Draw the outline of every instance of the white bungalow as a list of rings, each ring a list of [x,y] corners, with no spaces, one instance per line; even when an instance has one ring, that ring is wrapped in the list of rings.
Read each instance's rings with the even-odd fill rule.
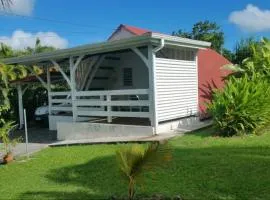
[[[48,91],[49,113],[49,130],[57,130],[58,140],[75,139],[86,139],[100,137],[129,136],[146,136],[171,131],[180,127],[186,119],[196,119],[199,110],[197,53],[199,49],[209,48],[210,43],[150,32],[146,32],[138,36],[130,33],[121,25],[106,42],[75,47],[47,53],[42,53],[28,56],[5,59],[4,63],[9,64],[35,65],[47,70],[47,78],[34,74]],[[54,67],[71,88],[67,91],[57,92],[52,90],[52,73],[50,68]],[[19,81],[17,86],[19,98],[20,123],[23,124],[23,109],[22,100],[24,81]]]

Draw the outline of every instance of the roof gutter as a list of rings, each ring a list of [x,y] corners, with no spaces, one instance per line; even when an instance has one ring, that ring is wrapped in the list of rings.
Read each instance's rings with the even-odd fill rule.
[[[165,40],[166,45],[171,46],[178,46],[190,48],[201,49],[209,48],[211,45],[211,43],[209,42],[202,41],[190,39],[178,37],[179,36],[173,36],[157,33],[150,33],[152,40],[155,43],[159,43],[160,40],[163,39]]]
[[[153,50],[155,53],[156,53],[162,49],[164,48],[165,44],[165,40],[162,38],[160,41],[160,45]]]

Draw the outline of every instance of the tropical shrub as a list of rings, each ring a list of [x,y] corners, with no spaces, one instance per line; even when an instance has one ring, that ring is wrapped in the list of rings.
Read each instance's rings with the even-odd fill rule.
[[[128,197],[130,200],[134,198],[135,192],[135,185],[138,180],[141,176],[144,170],[150,170],[155,168],[160,167],[172,159],[171,151],[167,142],[163,143],[155,142],[147,145],[146,147],[142,145],[137,145],[137,144],[125,147],[116,152],[116,155],[120,170],[124,176],[128,181]]]
[[[214,93],[212,102],[208,106],[208,108],[213,117],[214,125],[220,135],[224,136],[230,136],[238,134],[244,134],[259,133],[258,131],[263,128],[267,126],[270,122],[270,85],[268,80],[260,75],[253,75],[251,79],[247,74],[244,74],[241,78],[232,77],[228,80],[227,80],[225,88]]]
[[[233,72],[227,79],[225,89],[223,90],[216,91],[213,95],[212,103],[208,104],[208,108],[213,117],[214,125],[220,134],[226,136],[231,136],[237,134],[259,133],[259,130],[270,125],[269,115],[270,117],[270,90],[269,92],[270,84],[270,41],[264,37],[261,42],[250,42],[248,46],[250,49],[250,57],[244,59],[242,63],[237,65],[223,66]]]
[[[10,100],[9,98],[10,86],[9,82],[18,78],[24,77],[27,75],[27,71],[26,70],[23,66],[19,66],[5,65],[0,63],[0,129],[1,127],[5,121],[4,115],[10,108]]]
[[[12,129],[16,128],[16,125],[14,125],[14,122],[6,122],[0,129],[0,139],[2,143],[3,141],[4,150],[6,154],[11,153],[12,151],[12,147],[13,147],[22,139],[20,138],[11,139],[9,134]]]
[[[18,141],[20,139],[10,139],[9,134],[11,129],[14,127],[13,122],[9,122],[5,117],[6,112],[10,110],[10,101],[9,97],[10,87],[10,81],[14,80],[17,78],[26,76],[27,72],[24,67],[20,66],[9,66],[2,64],[0,64],[0,139],[1,141],[4,145],[5,153],[7,154],[3,157],[4,162],[10,161],[14,158],[11,154],[11,147],[15,145]]]
[[[44,105],[44,99],[48,99],[47,98],[46,90],[39,84],[32,84],[26,91],[23,100],[23,104],[26,109],[28,119],[31,119],[34,115],[35,108]],[[32,55],[36,53],[47,52],[57,50],[53,47],[49,46],[43,46],[38,38],[37,39],[34,47],[28,47],[23,50],[16,50],[5,44],[0,43],[0,59],[29,55]],[[18,121],[18,107],[17,109],[18,103],[17,92],[15,88],[9,88],[9,90],[4,90],[6,97],[4,98],[10,102],[3,107],[3,113],[0,106],[0,110],[3,119],[4,118],[7,120]],[[44,70],[41,70],[40,67],[34,66],[29,67],[25,66],[6,66],[10,71],[14,71],[14,69],[22,69],[29,74],[35,73],[38,74],[44,73]],[[2,83],[1,79],[2,75],[1,68],[6,65],[0,64],[0,88]],[[21,78],[24,76],[17,76],[17,78]],[[17,75],[21,75],[18,72]],[[14,79],[14,75],[13,77],[12,79]],[[1,101],[1,96],[0,99]]]

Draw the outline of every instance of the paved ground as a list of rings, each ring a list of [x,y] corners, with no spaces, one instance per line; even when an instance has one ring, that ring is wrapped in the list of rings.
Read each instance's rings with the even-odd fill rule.
[[[184,133],[188,132],[209,126],[213,122],[209,121],[204,121],[206,122],[201,122],[195,125],[189,126],[184,129],[180,129],[176,131],[170,133],[144,137],[111,137],[91,139],[79,140],[72,140],[58,141],[56,140],[57,136],[56,131],[50,131],[46,128],[33,127],[28,129],[28,138],[29,142],[28,147],[28,152],[31,154],[49,146],[64,146],[68,145],[87,144],[115,143],[138,142],[159,141],[163,140],[167,140],[176,136],[180,136],[184,135]],[[11,136],[14,138],[22,137],[22,142],[16,145],[16,146],[13,150],[14,157],[19,156],[26,155],[25,134],[24,130],[19,130],[14,132]],[[0,151],[0,159],[4,156]]]
[[[49,144],[55,142],[56,140],[56,131],[50,131],[46,128],[42,128],[34,127],[28,129],[28,142],[29,140],[28,148],[28,152],[31,154],[36,152],[44,148],[48,147]],[[15,157],[18,156],[26,155],[25,134],[24,130],[18,130],[11,134],[11,138],[16,138],[20,137],[21,138],[21,142],[15,146],[14,150],[13,148],[13,153]],[[3,156],[2,150],[0,153],[0,158],[4,157]]]

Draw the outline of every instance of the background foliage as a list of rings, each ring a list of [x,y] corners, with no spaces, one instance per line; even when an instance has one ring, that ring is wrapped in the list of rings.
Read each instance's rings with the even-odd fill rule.
[[[188,32],[181,29],[178,30],[173,32],[172,35],[187,38],[198,40],[200,40],[210,42],[212,43],[212,48],[218,52],[221,52],[224,44],[224,33],[221,29],[221,28],[217,23],[206,20],[207,21],[200,21],[193,25],[192,31]]]
[[[43,88],[41,84],[37,83],[38,84],[31,84],[31,85],[26,91],[23,97],[23,104],[27,111],[27,115],[29,120],[33,119],[35,109],[40,106],[44,105],[44,103],[47,103],[47,92],[45,88]],[[37,39],[36,42],[35,47],[31,48],[32,47],[27,47],[26,49],[22,50],[15,50],[8,46],[2,43],[1,42],[0,53],[0,59],[2,59],[12,57],[22,56],[29,55],[37,53],[46,52],[56,50],[54,47],[44,46],[42,46],[39,39]],[[2,114],[5,119],[11,120],[18,121],[18,99],[17,92],[16,88],[12,87],[10,87],[8,93],[6,94],[10,102],[10,105]],[[23,66],[19,67],[24,68],[27,70],[27,68]],[[7,66],[7,68],[11,69],[11,66]],[[42,71],[37,72],[42,74]],[[32,66],[33,67],[36,69],[36,67]],[[17,68],[20,66],[16,66]]]

